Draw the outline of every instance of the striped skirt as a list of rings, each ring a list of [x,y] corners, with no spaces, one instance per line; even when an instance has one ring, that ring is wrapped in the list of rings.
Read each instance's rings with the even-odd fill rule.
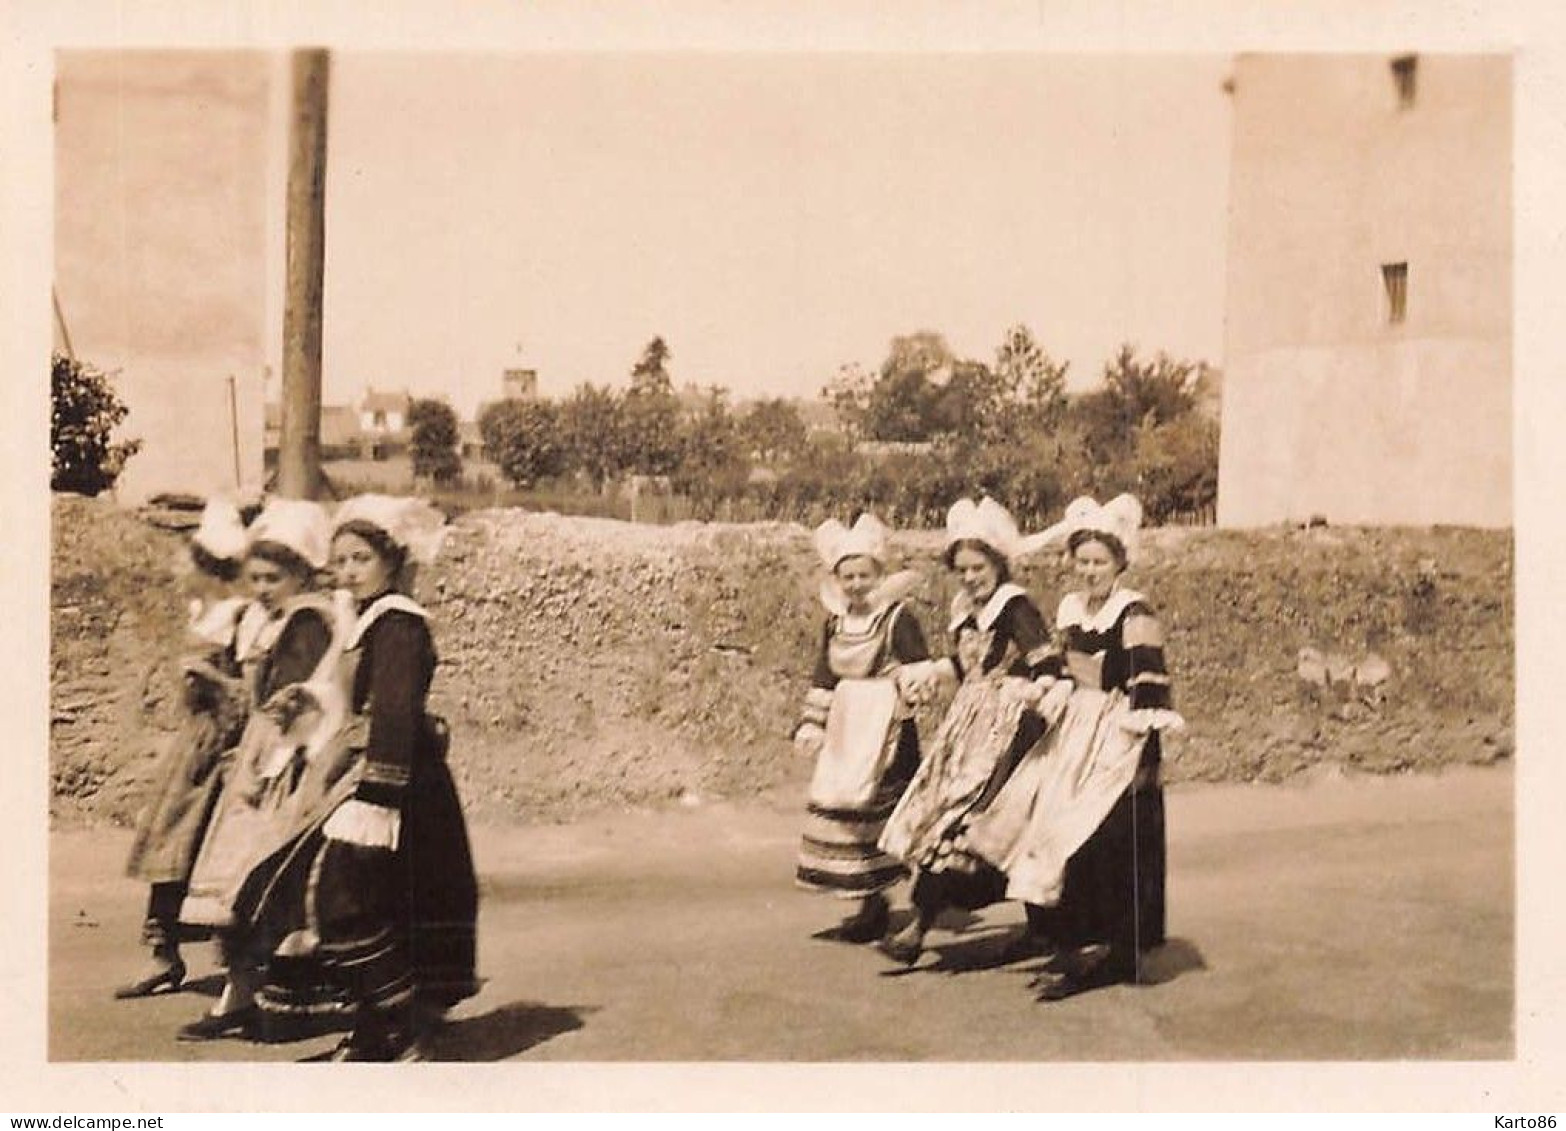
[[[868,803],[842,808],[809,801],[796,870],[796,882],[801,887],[845,898],[860,898],[893,886],[908,874],[902,862],[877,847],[887,820],[900,799],[919,762],[918,732],[912,720],[903,720],[894,725],[886,737],[895,747],[889,766]]]

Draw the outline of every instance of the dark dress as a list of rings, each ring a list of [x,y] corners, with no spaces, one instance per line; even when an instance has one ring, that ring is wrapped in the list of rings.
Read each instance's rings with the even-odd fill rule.
[[[1056,919],[1061,942],[1076,946],[1102,941],[1111,945],[1111,961],[1132,977],[1142,954],[1166,942],[1166,837],[1164,796],[1160,778],[1162,749],[1159,729],[1147,729],[1138,758],[1137,773],[1100,825],[1068,861]],[[1172,712],[1173,706],[1162,643],[1152,609],[1144,600],[1130,601],[1108,629],[1100,632],[1080,625],[1068,627],[1063,644],[1067,657],[1102,654],[1101,688],[1125,688],[1131,712]]]
[[[1010,779],[985,817],[971,830],[970,844],[1009,876],[1008,896],[1050,906],[1050,933],[1065,945],[1109,944],[1111,965],[1119,976],[1134,977],[1139,955],[1166,941],[1164,797],[1160,782],[1161,731],[1183,725],[1173,708],[1160,625],[1147,601],[1132,590],[1118,590],[1090,615],[1080,594],[1069,594],[1062,602],[1045,675],[1070,681],[1072,690],[1059,725]]]
[[[318,809],[274,861],[249,913],[257,928],[278,939],[305,928],[315,935],[317,956],[327,979],[361,1010],[390,1013],[417,999],[434,1009],[445,1009],[475,992],[477,886],[462,808],[446,761],[447,741],[443,722],[426,713],[426,699],[437,656],[422,611],[405,597],[389,596],[364,605],[344,656],[354,715],[341,737],[342,756],[322,760],[326,766],[346,767]],[[390,809],[399,814],[400,832],[395,850],[327,839],[322,828],[335,810],[351,799]]]

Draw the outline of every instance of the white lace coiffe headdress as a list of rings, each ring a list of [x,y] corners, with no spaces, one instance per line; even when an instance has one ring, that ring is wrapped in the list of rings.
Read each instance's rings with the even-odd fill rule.
[[[438,553],[445,536],[445,519],[441,512],[425,500],[406,497],[366,494],[348,499],[339,506],[334,517],[334,529],[339,530],[351,522],[364,523],[380,531],[406,554],[410,562],[428,565]]]
[[[227,498],[212,498],[205,504],[198,527],[192,536],[192,542],[204,553],[219,561],[237,562],[244,557],[248,541],[246,528],[237,505]]]
[[[1026,552],[1026,543],[1015,521],[1006,508],[986,495],[977,502],[967,498],[959,499],[948,511],[946,526],[946,546],[948,550],[957,542],[972,540],[984,543],[1009,561]]]
[[[859,516],[851,528],[835,519],[829,519],[816,528],[813,537],[815,549],[824,566],[830,571],[847,558],[860,556],[869,557],[884,567],[887,563],[888,551],[888,533],[886,527],[873,514],[865,513]]]
[[[249,543],[270,542],[281,545],[292,551],[316,570],[324,568],[329,560],[331,527],[326,511],[320,504],[304,500],[274,499],[267,503],[248,530]]]
[[[1027,539],[1029,550],[1065,547],[1075,533],[1088,532],[1111,536],[1123,547],[1128,563],[1136,558],[1143,512],[1141,503],[1131,494],[1122,494],[1102,504],[1087,496],[1077,498],[1067,505],[1062,521]]]

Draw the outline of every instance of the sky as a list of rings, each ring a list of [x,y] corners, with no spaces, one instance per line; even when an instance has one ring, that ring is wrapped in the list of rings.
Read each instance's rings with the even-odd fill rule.
[[[335,52],[331,61],[323,375],[327,403],[355,401],[369,385],[448,397],[464,416],[499,393],[503,367],[536,368],[545,395],[564,395],[581,382],[623,384],[646,341],[659,334],[670,344],[675,382],[727,386],[738,396],[813,395],[846,364],[877,368],[894,334],[939,331],[960,356],[990,359],[1008,325],[1025,322],[1054,357],[1070,360],[1073,383],[1090,384],[1120,341],[1221,364],[1229,136],[1228,57],[1181,55],[683,53],[488,55]]]

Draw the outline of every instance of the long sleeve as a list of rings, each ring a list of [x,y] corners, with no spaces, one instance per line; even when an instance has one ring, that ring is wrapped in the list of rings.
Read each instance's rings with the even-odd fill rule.
[[[831,668],[829,659],[828,646],[833,628],[833,621],[829,618],[823,625],[810,687],[806,694],[800,716],[796,724],[795,733],[807,726],[819,727],[824,729],[838,678]]]
[[[1182,718],[1174,711],[1170,680],[1167,672],[1162,627],[1149,606],[1139,602],[1127,609],[1122,622],[1122,641],[1127,661],[1127,693],[1131,708],[1130,722],[1136,730],[1175,729],[1184,724]]]
[[[399,808],[410,777],[415,750],[423,739],[425,698],[429,679],[431,649],[428,631],[420,618],[395,612],[383,615],[364,644],[369,651],[363,662],[369,664],[368,687],[369,736],[365,768],[355,796],[360,800],[392,808]]]
[[[1012,599],[1002,611],[1006,630],[1015,646],[1016,657],[1008,667],[1008,674],[1025,678],[1036,678],[1052,654],[1051,634],[1037,606],[1028,598],[1019,596]]]
[[[917,618],[904,607],[900,606],[894,611],[890,635],[889,655],[891,660],[900,664],[920,662],[930,658],[930,652]]]
[[[1065,655],[1065,636],[1063,631],[1056,629],[1051,632],[1047,643],[1031,652],[1027,656],[1032,678],[1058,680],[1066,677],[1067,673]]]
[[[272,651],[261,695],[263,700],[281,688],[308,680],[314,673],[330,644],[331,630],[323,615],[312,609],[306,609],[295,613],[288,621]]]

